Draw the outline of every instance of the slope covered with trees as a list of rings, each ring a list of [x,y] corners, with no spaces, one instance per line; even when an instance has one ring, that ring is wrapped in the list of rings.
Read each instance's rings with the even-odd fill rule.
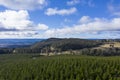
[[[25,48],[16,48],[15,51],[17,53],[43,53],[54,52],[58,52],[70,50],[76,50],[86,48],[94,47],[100,45],[101,43],[96,41],[90,40],[81,39],[73,38],[65,38],[63,39],[59,38],[61,39],[57,38],[49,38],[51,39],[44,40],[33,45],[29,47]]]
[[[66,50],[70,50],[70,49],[74,50],[86,48],[94,47],[99,45],[101,43],[99,43],[95,41],[82,39],[72,38],[66,38],[62,39],[56,38],[52,38],[45,40],[41,42],[37,43],[30,48],[40,48],[41,49],[47,47],[51,47],[57,49],[61,49],[62,51]]]

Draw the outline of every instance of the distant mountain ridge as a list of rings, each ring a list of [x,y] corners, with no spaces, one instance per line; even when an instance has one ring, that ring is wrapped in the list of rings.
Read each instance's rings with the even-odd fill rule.
[[[23,47],[27,47],[33,45],[33,44],[42,40],[44,39],[0,39],[0,48],[14,48]]]

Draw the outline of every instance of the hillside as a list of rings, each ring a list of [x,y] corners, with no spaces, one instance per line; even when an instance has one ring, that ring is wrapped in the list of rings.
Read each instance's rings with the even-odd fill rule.
[[[27,48],[19,48],[15,49],[15,51],[13,52],[20,53],[39,53],[54,52],[58,52],[70,50],[79,50],[84,48],[88,48],[95,47],[101,44],[101,43],[96,41],[83,39],[73,38],[51,38],[38,42],[31,46]]]
[[[120,43],[117,39],[117,41],[113,40],[112,41],[104,40],[89,40],[85,39],[71,38],[48,38],[50,39],[43,40],[36,43],[31,46],[27,47],[15,48],[8,48],[0,49],[0,54],[6,54],[4,53],[14,54],[12,53],[17,54],[17,53],[20,54],[31,54],[35,53],[34,54],[38,53],[42,55],[48,55],[63,54],[69,54],[84,55],[99,56],[113,56],[120,55]],[[110,47],[110,45],[114,45],[114,47]]]
[[[93,47],[98,45],[101,44],[95,41],[82,39],[72,38],[65,38],[61,39],[57,38],[52,38],[45,40],[41,42],[39,42],[35,44],[32,46],[30,47],[34,49],[35,48],[43,49],[47,47],[54,48],[55,49],[68,50],[72,49],[73,50],[85,48]]]

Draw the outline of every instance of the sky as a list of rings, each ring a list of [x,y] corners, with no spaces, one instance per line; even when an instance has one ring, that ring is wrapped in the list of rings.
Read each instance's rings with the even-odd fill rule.
[[[0,0],[0,38],[2,39],[15,38],[19,39],[32,38],[49,38],[53,37],[60,38],[75,38],[94,39],[109,39],[109,38],[113,39],[120,38],[120,0]]]

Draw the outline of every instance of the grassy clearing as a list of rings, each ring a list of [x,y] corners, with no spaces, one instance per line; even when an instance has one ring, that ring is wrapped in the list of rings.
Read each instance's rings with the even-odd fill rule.
[[[114,47],[116,48],[120,48],[120,42],[114,42]],[[109,48],[110,46],[110,44],[107,44],[106,42],[106,44],[99,46],[105,48]]]
[[[105,43],[97,47],[93,47],[93,49],[103,49],[110,48],[110,43]],[[114,47],[112,48],[120,48],[120,42],[114,42]]]

